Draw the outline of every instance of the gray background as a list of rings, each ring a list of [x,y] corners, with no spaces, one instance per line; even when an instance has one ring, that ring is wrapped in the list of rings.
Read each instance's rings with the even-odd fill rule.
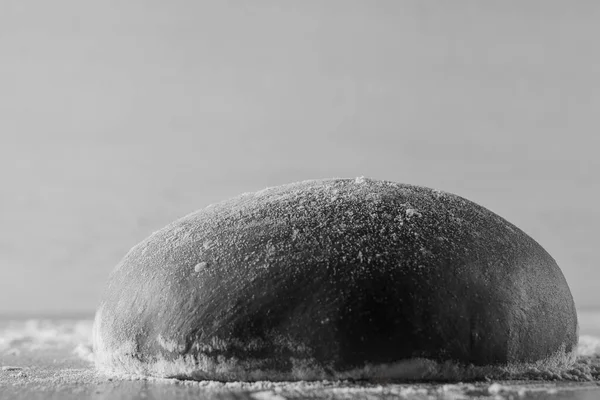
[[[160,1],[1,0],[0,15],[0,313],[83,312],[94,310],[109,272],[131,246],[175,218],[219,200],[244,192],[309,178],[365,176],[433,187],[465,196],[504,216],[538,240],[561,264],[579,307],[600,306],[598,291],[599,160],[600,62],[600,3],[590,1]]]

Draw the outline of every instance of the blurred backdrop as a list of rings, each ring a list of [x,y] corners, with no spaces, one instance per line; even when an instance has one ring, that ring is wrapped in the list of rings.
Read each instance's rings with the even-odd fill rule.
[[[172,220],[211,203],[248,191],[310,178],[365,176],[433,187],[462,195],[496,212],[529,233],[555,257],[566,276],[579,308],[600,306],[598,232],[600,221],[600,137],[600,3],[592,1],[360,1],[356,0],[268,1],[153,1],[3,0],[0,4],[0,314],[78,313],[94,311],[110,270],[133,245]]]

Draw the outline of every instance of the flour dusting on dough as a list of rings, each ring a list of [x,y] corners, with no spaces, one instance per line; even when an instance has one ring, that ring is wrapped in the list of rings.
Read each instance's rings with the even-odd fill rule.
[[[337,369],[326,359],[317,361],[319,342],[309,335],[318,328],[334,347],[336,335],[327,335],[341,325],[340,320],[356,314],[340,315],[340,307],[351,304],[337,280],[343,277],[343,287],[352,289],[361,299],[370,293],[361,284],[387,281],[391,271],[423,276],[445,270],[447,260],[479,260],[486,256],[487,244],[492,243],[504,255],[481,267],[498,270],[513,264],[507,254],[517,254],[538,244],[500,217],[460,197],[421,187],[359,178],[301,182],[242,195],[189,214],[157,232],[132,249],[114,271],[108,286],[109,295],[98,310],[94,330],[95,363],[106,374],[202,379],[236,380],[407,379],[460,380],[490,377],[524,376],[544,371],[559,376],[574,363],[573,341],[562,348],[541,362],[488,367],[465,366],[448,362],[440,363],[414,356],[394,363],[369,364],[353,369]],[[226,331],[240,316],[256,316],[268,308],[269,312],[279,307],[286,334],[264,330],[253,336]],[[464,296],[464,308],[456,307],[457,315],[468,327],[470,299]],[[479,274],[477,284],[485,288],[496,287],[488,274]],[[566,293],[569,287],[551,284],[555,295],[547,300],[553,301]],[[291,363],[290,369],[273,369],[270,361]],[[518,309],[525,322],[533,311]],[[573,316],[565,314],[564,321],[572,326],[576,324]],[[439,317],[443,317],[447,302],[437,301],[440,306]],[[242,332],[248,325],[243,321],[235,328]],[[480,222],[489,219],[493,229]],[[542,266],[530,272],[542,273]],[[308,279],[321,285],[307,285]],[[263,359],[254,354],[269,354]],[[241,290],[245,295],[236,299]]]

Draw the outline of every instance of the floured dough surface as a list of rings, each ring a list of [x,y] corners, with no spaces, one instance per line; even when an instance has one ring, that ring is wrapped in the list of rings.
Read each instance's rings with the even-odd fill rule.
[[[571,364],[577,341],[577,317],[568,285],[552,257],[535,241],[512,224],[488,210],[458,196],[426,188],[361,178],[308,181],[271,188],[218,203],[179,219],[134,247],[113,271],[94,323],[94,346],[97,366],[106,373],[223,380],[288,380],[397,378],[402,379],[434,379],[449,368],[471,372],[523,368],[544,364],[558,366]]]

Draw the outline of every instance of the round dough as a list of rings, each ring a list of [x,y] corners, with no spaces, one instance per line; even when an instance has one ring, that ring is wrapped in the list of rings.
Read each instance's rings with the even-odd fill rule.
[[[567,365],[573,361],[578,338],[577,317],[570,290],[555,260],[528,235],[491,211],[458,196],[423,187],[359,178],[306,181],[267,189],[221,202],[179,219],[132,248],[110,276],[109,283],[96,316],[93,340],[97,366],[106,373],[221,380],[264,380],[410,378],[436,377],[431,366],[458,365],[513,367],[537,365]]]

